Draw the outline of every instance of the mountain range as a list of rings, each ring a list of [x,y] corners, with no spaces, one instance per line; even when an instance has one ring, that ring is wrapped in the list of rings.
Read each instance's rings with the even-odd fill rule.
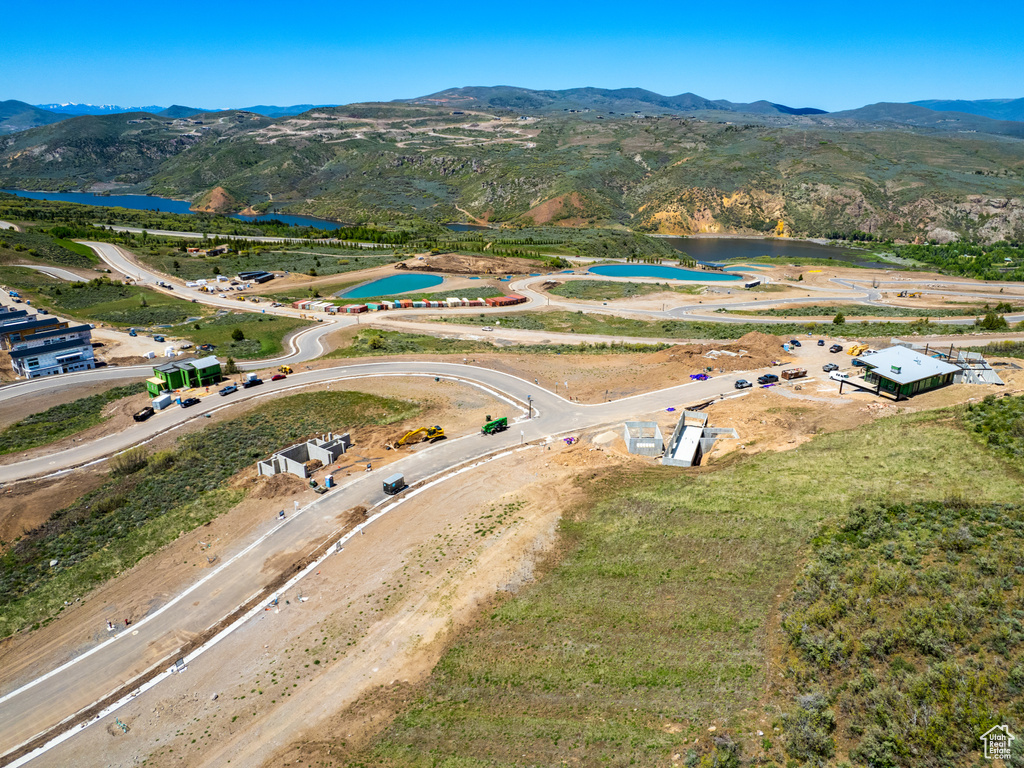
[[[948,100],[924,100],[905,103],[879,103],[852,110],[830,113],[814,107],[793,107],[766,100],[745,103],[708,99],[692,93],[666,96],[640,88],[606,89],[589,87],[559,90],[537,90],[508,86],[471,86],[448,89],[424,96],[395,101],[401,103],[425,105],[461,110],[472,109],[500,109],[535,114],[591,110],[619,114],[677,114],[718,113],[723,117],[729,113],[758,116],[765,118],[808,117],[828,115],[841,120],[900,123],[932,127],[1017,135],[1015,127],[977,122],[974,118],[988,119],[999,123],[1024,122],[1024,99]],[[222,110],[177,105],[129,107],[72,103],[29,104],[14,100],[0,102],[0,134],[11,133],[83,115],[105,115],[141,112],[175,118],[186,118]],[[294,116],[313,109],[337,106],[330,104],[278,106],[261,104],[233,110],[253,113],[274,119]]]

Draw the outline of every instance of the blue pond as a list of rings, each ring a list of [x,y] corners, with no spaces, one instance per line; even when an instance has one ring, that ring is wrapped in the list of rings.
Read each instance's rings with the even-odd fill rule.
[[[439,285],[443,282],[443,278],[435,275],[417,274],[410,274],[406,275],[394,275],[376,280],[335,295],[339,298],[350,299],[392,295],[431,288]]]
[[[617,264],[589,267],[588,272],[599,275],[619,277],[634,277],[657,278],[706,282],[733,281],[741,279],[740,276],[727,274],[721,272],[689,270],[683,268],[644,264]]]

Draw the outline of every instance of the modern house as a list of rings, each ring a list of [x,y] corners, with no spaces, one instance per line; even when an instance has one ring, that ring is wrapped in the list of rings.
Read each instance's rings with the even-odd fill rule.
[[[217,383],[221,378],[221,369],[220,364],[216,357],[211,356],[200,359],[191,358],[165,364],[154,368],[154,376],[146,381],[148,392],[154,397],[158,396],[162,391],[170,391],[178,389],[210,386]]]
[[[863,380],[869,385],[875,385],[876,394],[887,393],[893,395],[898,400],[954,383],[955,377],[962,372],[960,367],[936,358],[928,356],[904,346],[894,346],[873,354],[860,356],[854,360],[867,369]]]
[[[95,369],[95,362],[90,337],[81,338],[77,337],[45,343],[39,340],[35,344],[23,343],[19,344],[9,352],[16,375],[30,378]]]
[[[31,319],[21,320],[0,325],[0,349],[10,349],[27,336],[46,330],[68,327],[68,322],[59,320],[52,316],[40,317],[36,315]]]

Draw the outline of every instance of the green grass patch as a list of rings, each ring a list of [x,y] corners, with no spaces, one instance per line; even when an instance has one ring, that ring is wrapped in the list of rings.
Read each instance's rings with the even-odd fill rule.
[[[0,558],[0,637],[53,617],[71,596],[80,596],[177,537],[181,530],[190,530],[235,505],[245,494],[225,487],[235,473],[293,442],[319,433],[394,423],[415,416],[420,410],[417,404],[353,392],[318,392],[291,396],[263,405],[238,418],[179,438],[174,449],[149,456],[140,448],[112,460],[112,479],[52,516],[45,524],[21,537]]]
[[[1020,312],[1024,309],[1006,305],[994,309],[988,305],[972,307],[924,308],[869,306],[857,304],[828,305],[798,305],[782,309],[776,308],[760,310],[731,310],[723,308],[715,311],[738,315],[786,317],[803,316],[833,316],[838,312],[847,317],[890,317],[905,318],[928,317],[961,317],[982,316],[990,311],[1003,312]]]
[[[1011,357],[1016,358],[1024,358],[1024,342],[1020,341],[1004,341],[1000,342],[994,342],[984,346],[971,347],[970,351],[979,352],[987,356]]]
[[[296,318],[249,312],[223,314],[179,326],[168,332],[187,338],[196,345],[213,344],[216,348],[216,354],[222,357],[229,356],[237,359],[256,359],[275,356],[284,350],[283,338],[291,332],[312,325],[312,321]],[[236,341],[231,337],[235,330],[240,330],[245,338]]]
[[[838,327],[829,322],[788,323],[778,324],[697,322],[678,320],[664,320],[648,321],[594,313],[559,311],[477,315],[453,315],[445,317],[432,318],[432,322],[474,325],[500,325],[507,328],[554,332],[636,337],[695,339],[737,339],[750,332],[757,332],[781,336],[792,336],[808,332],[825,333],[836,333],[838,328],[846,335],[897,336],[926,331],[935,334],[959,334],[965,331],[964,327],[928,324],[924,322],[912,323],[848,323]]]
[[[348,358],[368,356],[406,354],[458,354],[492,352],[499,350],[487,342],[436,337],[431,336],[373,329],[358,332],[349,345],[332,351],[324,357],[329,358]]]
[[[92,268],[98,260],[94,253],[86,246],[53,237],[38,231],[19,232],[12,230],[0,230],[0,264],[9,264],[27,260],[40,261],[51,265],[64,267]]]
[[[99,278],[88,282],[68,283],[54,280],[38,284],[34,289],[36,294],[34,303],[42,305],[51,310],[83,320],[121,326],[173,325],[204,311],[200,305],[143,287],[112,281],[106,278]]]
[[[520,595],[507,598],[447,650],[418,699],[358,761],[378,766],[605,765],[670,765],[674,753],[688,754],[695,736],[702,743],[688,763],[733,765],[742,745],[744,761],[762,756],[762,741],[742,738],[758,715],[766,682],[766,631],[773,604],[796,576],[803,551],[825,517],[877,498],[908,505],[946,496],[953,488],[982,504],[1019,496],[1020,476],[971,442],[950,415],[928,413],[887,418],[853,431],[823,435],[794,450],[726,461],[718,472],[694,474],[659,468],[596,480],[587,477],[591,497],[561,523],[562,560]],[[707,729],[714,722],[720,742],[710,742]]]
[[[636,297],[659,293],[677,293],[693,295],[699,294],[703,288],[702,286],[683,286],[677,287],[666,284],[624,282],[593,280],[570,280],[549,290],[551,294],[571,299],[598,301],[602,301]]]
[[[185,253],[183,247],[196,247],[197,241],[183,241],[177,250],[159,242],[155,242],[145,247],[133,245],[133,250],[142,262],[156,270],[186,280],[210,278],[218,274],[233,276],[244,271],[266,270],[272,272],[287,272],[317,276],[340,274],[373,268],[394,263],[400,259],[389,252],[379,255],[367,256],[365,250],[347,259],[343,253],[330,254],[269,250],[256,246],[247,249],[244,244],[226,243],[238,251],[216,257],[203,257]]]
[[[1024,507],[1002,504],[968,503],[959,493],[941,501],[867,505],[854,510],[815,539],[811,557],[784,612],[783,628],[788,639],[787,677],[795,681],[800,695],[784,717],[786,753],[794,760],[822,764],[835,756],[837,736],[854,764],[874,766],[921,765],[965,765],[979,762],[979,736],[994,726],[1007,723],[1014,733],[1024,724],[1024,608]],[[1016,748],[1010,766],[1024,760],[1024,749]]]
[[[111,402],[147,391],[141,382],[128,385],[115,387],[104,392],[52,407],[42,412],[31,415],[13,424],[0,432],[0,455],[17,452],[52,443],[85,430],[103,421],[103,410]]]

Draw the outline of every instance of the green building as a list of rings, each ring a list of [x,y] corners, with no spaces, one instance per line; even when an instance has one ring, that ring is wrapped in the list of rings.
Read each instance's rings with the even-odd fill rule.
[[[864,378],[866,383],[875,385],[877,394],[887,393],[899,400],[927,391],[954,383],[961,371],[960,367],[902,346],[894,346],[874,354],[861,356],[856,359],[867,369]]]
[[[216,384],[222,377],[220,364],[216,357],[210,356],[200,359],[186,359],[165,364],[154,368],[154,376],[147,380],[147,389],[152,396],[156,397],[163,391],[172,391],[178,389],[203,387]]]

